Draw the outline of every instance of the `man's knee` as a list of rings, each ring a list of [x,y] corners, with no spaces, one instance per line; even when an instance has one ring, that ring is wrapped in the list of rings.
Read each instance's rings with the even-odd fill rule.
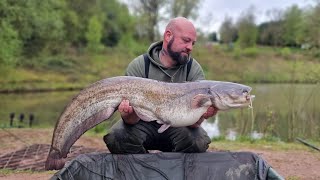
[[[111,153],[119,154],[134,153],[132,154],[141,153],[146,153],[146,151],[142,144],[143,144],[142,140],[135,136],[127,132],[126,129],[115,129],[103,137],[103,139],[106,144],[106,145]]]
[[[201,139],[197,138],[199,139],[191,139],[190,138],[189,143],[185,143],[187,144],[181,151],[181,152],[190,153],[199,153],[206,152],[207,148],[208,150],[209,144],[211,142],[207,141],[203,140],[205,139]]]
[[[178,152],[193,153],[200,153],[205,152],[208,148],[211,141],[209,137],[207,136],[206,132],[202,129],[196,129],[186,128],[182,131],[181,136],[181,137],[182,138],[174,140],[177,142],[173,142],[175,147],[174,151]]]

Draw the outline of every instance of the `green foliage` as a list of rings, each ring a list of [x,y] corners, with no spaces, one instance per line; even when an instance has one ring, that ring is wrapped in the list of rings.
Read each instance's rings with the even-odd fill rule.
[[[89,131],[94,132],[94,134],[103,134],[103,135],[109,132],[111,128],[117,121],[121,119],[120,114],[116,112],[116,113],[111,116],[108,120],[104,122],[99,124],[96,126],[91,130]]]
[[[82,26],[80,17],[75,11],[71,9],[67,9],[65,13],[64,20],[64,30],[66,35],[65,36],[65,40],[74,46],[79,45],[81,41],[81,26]]]
[[[259,53],[257,48],[255,47],[251,47],[249,48],[245,48],[243,51],[243,55],[247,57],[253,57],[251,58],[257,57],[258,53]]]
[[[213,32],[209,34],[209,41],[215,42],[219,42],[218,41],[217,33],[215,32]]]
[[[21,42],[18,36],[18,34],[8,22],[4,21],[0,21],[0,64],[14,66],[16,63],[17,58],[20,54],[21,48]]]
[[[287,180],[301,180],[301,178],[296,176],[289,176],[288,175]]]
[[[49,57],[45,58],[43,66],[44,68],[52,70],[58,72],[64,72],[68,70],[71,70],[76,64],[72,59],[68,59],[64,57],[60,56],[51,56],[53,57]]]
[[[135,40],[134,36],[135,32],[133,32],[134,26],[133,16],[129,14],[128,7],[115,0],[105,0],[89,2],[84,0],[72,0],[68,1],[62,0],[41,0],[15,1],[3,0],[0,4],[1,25],[0,40],[1,40],[0,47],[2,47],[0,64],[4,64],[9,62],[14,65],[16,59],[20,59],[19,65],[26,65],[29,67],[35,67],[37,63],[41,64],[44,61],[36,57],[62,55],[68,52],[70,49],[77,48],[75,52],[80,52],[86,44],[91,51],[100,52],[105,48],[99,43],[102,43],[107,46],[117,46],[123,35]],[[20,58],[20,52],[22,52],[22,58]],[[35,60],[41,60],[37,62]]]
[[[305,12],[302,16],[302,31],[303,37],[301,38],[303,42],[311,46],[312,47],[317,47],[319,50],[320,44],[320,35],[319,37],[320,29],[320,21],[318,17],[319,17],[320,13],[320,1],[317,1],[315,7],[312,8]]]
[[[283,35],[284,43],[287,45],[291,46],[295,46],[301,44],[303,36],[303,27],[302,10],[296,5],[294,5],[287,9],[284,16],[284,21],[283,26],[284,30]]]
[[[141,41],[140,43],[133,39],[132,35],[128,34],[124,34],[120,40],[118,47],[122,50],[131,55],[134,57],[145,53],[149,46],[149,43],[146,43]]]
[[[268,22],[263,23],[259,25],[258,30],[258,43],[263,45],[276,46],[283,45],[284,43],[282,38],[283,30],[283,24],[281,20],[277,19],[276,20]]]
[[[254,58],[258,56],[259,55],[259,51],[258,48],[254,47],[244,48],[240,48],[239,45],[236,45],[232,50],[232,55],[234,59],[240,59],[244,57]]]
[[[265,135],[262,139],[263,141],[270,142],[280,142],[281,141],[279,137],[277,137],[269,135]]]
[[[219,29],[220,36],[220,40],[222,43],[231,44],[231,43],[236,41],[237,37],[237,30],[235,26],[232,21],[232,18],[230,17],[225,17],[225,18],[222,24]]]
[[[265,136],[261,139],[255,139],[250,136],[243,135],[241,136],[237,136],[237,137],[235,141],[236,142],[245,143],[243,142],[248,142],[252,144],[256,143],[271,142],[280,142],[280,138],[278,137],[276,137],[268,135]],[[226,140],[225,136],[220,136],[216,137],[215,137],[210,141],[214,142],[221,141],[226,141]]]
[[[242,51],[237,45],[232,51],[233,59],[240,59],[242,56]]]
[[[97,16],[94,16],[90,18],[88,25],[87,31],[85,35],[86,36],[87,44],[88,49],[91,51],[100,52],[98,51],[102,50],[102,44],[100,43],[102,35],[102,25],[101,25],[99,20]]]
[[[68,73],[70,76],[78,70],[80,65],[79,65],[77,61],[71,57],[64,56],[62,55],[51,56],[45,55],[47,56],[42,56],[31,58],[29,58],[27,62],[26,60],[23,64],[23,67],[32,69],[38,71],[42,71],[44,70],[48,72],[64,73]],[[45,77],[44,80],[45,82]]]
[[[317,49],[312,51],[313,57],[315,57],[319,62],[320,60],[320,51]]]
[[[290,49],[291,48],[286,47],[285,48],[281,48],[280,51],[280,55],[285,58],[288,59],[289,59],[292,53]]]
[[[178,17],[180,16],[188,18],[192,17],[196,17],[197,15],[197,11],[199,7],[200,0],[174,0],[171,5],[171,17]]]
[[[256,140],[249,136],[244,136],[246,135],[242,136],[238,136],[236,139],[237,141],[242,142],[247,142],[254,143]]]
[[[62,0],[30,0],[26,1],[16,1],[12,2],[8,8],[12,9],[12,12],[8,14],[7,18],[11,20],[11,22],[14,27],[18,32],[20,37],[23,42],[24,46],[24,54],[30,56],[34,56],[40,53],[42,49],[47,47],[53,44],[58,42],[63,39],[64,33],[63,29],[64,25],[62,20],[64,3]]]
[[[214,137],[210,140],[213,142],[220,141],[225,141],[226,140],[225,136],[216,136],[218,137]]]
[[[106,0],[104,1],[106,2],[101,4],[101,10],[103,13],[104,18],[103,27],[104,25],[103,31],[103,35],[101,40],[104,45],[112,47],[117,46],[122,36],[132,36],[133,34],[132,29],[134,29],[133,18],[130,16],[129,11],[127,7],[120,4],[119,3],[119,2],[115,0],[109,1],[111,0]]]
[[[238,35],[239,37],[237,41],[238,45],[243,48],[252,47],[256,45],[257,37],[257,32],[258,34],[257,28],[254,22],[254,15],[252,14],[247,14],[239,19],[238,24]]]
[[[303,39],[304,39],[304,42],[308,43],[313,46],[319,48],[320,46],[320,35],[319,37],[320,31],[320,9],[320,1],[317,1],[317,3],[315,7],[311,10],[311,12],[306,15],[306,20],[305,20],[303,25],[304,25],[303,29],[305,33],[304,35],[305,35]]]

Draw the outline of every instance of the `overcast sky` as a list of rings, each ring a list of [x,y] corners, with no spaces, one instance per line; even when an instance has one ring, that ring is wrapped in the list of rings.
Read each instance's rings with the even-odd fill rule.
[[[295,4],[301,8],[316,4],[314,0],[202,0],[201,6],[199,10],[199,17],[195,23],[197,27],[201,27],[203,32],[207,32],[218,31],[219,28],[226,15],[227,16],[231,17],[234,21],[240,16],[243,11],[247,10],[251,6],[253,6],[255,10],[254,13],[256,16],[256,23],[260,23],[268,20],[269,19],[266,13],[268,10],[277,9],[281,9],[283,10]]]

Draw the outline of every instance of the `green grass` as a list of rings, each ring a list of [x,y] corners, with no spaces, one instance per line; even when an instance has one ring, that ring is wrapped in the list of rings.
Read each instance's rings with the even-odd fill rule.
[[[13,174],[39,174],[39,172],[38,171],[26,170],[21,170],[5,169],[0,169],[0,175],[3,176],[7,176]],[[42,173],[52,175],[58,171],[46,171],[44,172],[40,172]]]
[[[314,150],[313,149],[301,144],[297,142],[290,143],[282,142],[283,141],[272,142],[264,140],[245,141],[235,140],[237,141],[221,140],[216,141],[214,139],[210,145],[210,148],[212,148],[220,150],[228,150],[233,151],[247,149],[265,150],[280,151],[289,151],[293,150],[302,151],[308,151],[318,153],[318,151]],[[320,142],[316,143],[317,146],[320,146]]]
[[[319,82],[320,76],[320,61],[310,53],[300,50],[285,48],[257,47],[245,49],[240,49],[236,47],[232,50],[229,50],[223,46],[211,46],[207,47],[200,44],[194,48],[193,56],[202,66],[208,79],[238,82],[253,83],[288,83],[292,82],[301,83],[314,83]],[[147,47],[137,48],[133,51],[129,51],[124,47],[112,48],[108,48],[98,54],[86,52],[71,53],[66,55],[44,56],[26,60],[19,67],[5,66],[0,65],[0,91],[7,91],[44,89],[48,90],[73,89],[82,88],[100,79],[113,76],[123,75],[129,62],[138,55],[145,52]]]

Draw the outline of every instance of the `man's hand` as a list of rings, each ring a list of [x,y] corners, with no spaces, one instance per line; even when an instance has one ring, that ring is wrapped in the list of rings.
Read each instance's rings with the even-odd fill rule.
[[[207,110],[207,112],[205,114],[204,113],[202,117],[205,119],[207,119],[216,115],[218,111],[218,109],[212,106],[210,106]]]
[[[132,107],[131,105],[130,107],[129,100],[123,100],[120,104],[118,108],[118,112],[119,111],[122,118],[125,123],[130,124],[136,124],[140,119],[134,111]]]
[[[188,127],[195,128],[196,128],[200,127],[201,123],[206,119],[208,119],[208,118],[213,116],[216,115],[217,111],[218,113],[218,109],[212,106],[210,106],[207,110],[207,112],[203,114],[201,118],[194,124]]]

